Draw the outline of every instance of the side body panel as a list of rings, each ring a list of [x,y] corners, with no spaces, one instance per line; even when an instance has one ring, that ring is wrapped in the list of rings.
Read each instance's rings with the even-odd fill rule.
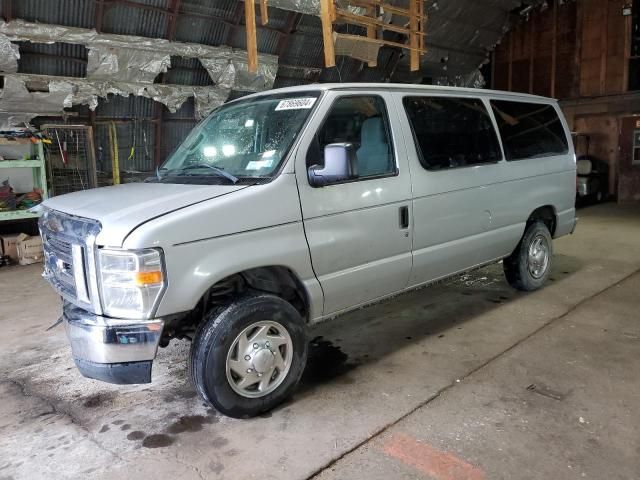
[[[310,318],[321,317],[323,300],[322,292],[313,272],[303,228],[295,176],[284,173],[269,184],[252,186],[224,197],[192,206],[186,209],[171,213],[139,227],[130,234],[125,241],[125,248],[159,247],[164,249],[169,286],[159,306],[157,317],[191,310],[210,286],[228,276],[250,268],[266,266],[283,266],[289,268],[305,286],[311,307]]]
[[[410,125],[402,103],[402,97],[409,95],[417,97],[418,93],[394,93],[407,149],[407,154],[412,176],[414,227],[413,266],[409,286],[415,286],[508,256],[515,248],[523,233],[527,219],[536,208],[550,204],[556,212],[558,219],[557,236],[569,233],[573,225],[573,197],[575,189],[575,162],[572,146],[566,155],[510,162],[503,159],[497,163],[435,171],[428,171],[421,165]],[[487,98],[483,95],[427,92],[424,96],[466,97],[483,99],[497,131],[497,126]],[[559,111],[565,130],[567,124]],[[540,98],[540,103],[550,103]]]
[[[526,221],[531,213],[536,209],[543,206],[550,206],[554,209],[557,221],[554,238],[571,233],[575,223],[575,195],[576,167],[575,154],[568,126],[562,112],[556,102],[552,100],[526,98],[522,100],[531,103],[549,104],[553,105],[563,125],[569,148],[567,154],[505,162],[505,168],[502,182],[498,185],[492,198],[496,208],[495,224],[497,229],[512,225],[520,225],[515,242],[506,254],[511,253],[524,232]],[[501,98],[493,96],[489,98]]]
[[[403,139],[398,128],[396,111],[390,103],[390,94],[386,92],[363,90],[356,95],[378,95],[386,101],[392,133],[394,152],[398,169],[398,175],[367,179],[317,188],[310,187],[307,177],[306,155],[314,131],[320,128],[324,118],[339,93],[331,92],[327,94],[298,150],[296,158],[296,175],[298,182],[305,230],[309,244],[314,270],[322,286],[325,298],[324,315],[330,315],[394,292],[402,291],[406,287],[411,267],[411,228],[400,228],[400,207],[410,208],[410,177],[407,166]]]

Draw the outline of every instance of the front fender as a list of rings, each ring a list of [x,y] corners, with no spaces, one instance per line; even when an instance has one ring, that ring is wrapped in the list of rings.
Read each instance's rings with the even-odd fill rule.
[[[249,269],[268,266],[281,266],[290,269],[298,278],[306,290],[310,306],[309,318],[313,320],[322,316],[322,290],[312,270],[306,239],[301,221],[292,223],[174,246],[165,251],[165,257],[169,286],[159,306],[157,316],[163,316],[192,310],[205,293],[212,285],[229,276]]]

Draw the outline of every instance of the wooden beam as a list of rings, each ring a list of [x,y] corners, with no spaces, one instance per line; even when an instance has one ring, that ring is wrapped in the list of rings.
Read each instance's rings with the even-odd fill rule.
[[[530,25],[529,38],[529,76],[528,93],[533,94],[534,78],[534,45],[535,27],[536,15],[532,15],[529,21]]]
[[[324,50],[325,68],[333,67],[336,65],[335,58],[335,52],[333,38],[332,17],[334,8],[331,0],[320,0],[320,12],[322,27],[322,31]]]
[[[625,17],[625,30],[624,59],[625,59],[624,63],[622,79],[622,85],[621,92],[629,92],[629,73],[631,53],[632,26],[632,21],[633,17],[630,15]]]
[[[248,71],[251,73],[257,73],[258,54],[257,49],[257,39],[256,20],[255,5],[254,0],[245,0],[245,16],[246,36],[246,40],[248,60]]]
[[[514,40],[514,32],[513,30],[508,33],[507,39],[509,43],[508,71],[507,88],[508,91],[512,91],[513,83],[513,70]]]
[[[420,64],[419,53],[417,50],[419,46],[419,41],[417,33],[418,29],[418,20],[417,16],[420,9],[416,3],[423,0],[409,0],[410,12],[409,22],[410,26],[409,43],[411,48],[410,55],[410,71],[414,72],[420,70]]]
[[[558,21],[558,2],[554,0],[552,14],[553,18],[552,33],[552,51],[551,68],[550,97],[555,98],[556,87],[557,65],[557,43]]]
[[[267,0],[260,0],[260,9],[261,25],[267,25],[268,21],[268,15]]]
[[[385,30],[403,34],[410,35],[412,30],[410,29],[391,24],[389,24],[377,19],[355,14],[347,10],[340,9],[336,9],[337,17],[348,23],[365,26],[365,27],[370,25],[379,27]],[[413,4],[415,0],[410,0]],[[417,34],[417,26],[415,31]]]
[[[495,48],[493,49],[491,53],[491,80],[490,87],[491,89],[495,89],[496,64],[496,52]]]
[[[582,54],[583,34],[585,3],[580,1],[575,3],[576,7],[576,42],[574,60],[574,79],[570,94],[571,97],[579,97],[582,92]]]
[[[12,0],[3,0],[3,4],[2,2],[3,8],[4,18],[6,22],[9,22],[13,20],[12,5]]]
[[[608,31],[609,9],[609,2],[603,2],[605,6],[604,18],[601,24],[601,52],[600,63],[599,94],[604,95],[606,91],[606,83],[608,47]]]
[[[373,39],[361,35],[349,34],[345,34],[339,33],[335,35],[343,38],[354,39],[362,42],[373,43],[377,44],[381,46],[388,46],[395,47],[411,51],[411,47],[405,43],[395,42],[396,41],[385,40],[378,38]],[[426,50],[422,50],[418,48],[416,50],[419,54],[423,54],[427,52]]]
[[[102,27],[104,14],[105,4],[104,0],[97,0],[95,12],[95,16],[94,25],[95,29],[98,33],[102,33]]]
[[[170,41],[174,41],[177,26],[177,22],[180,6],[181,0],[171,0],[169,7],[169,12],[167,20],[166,34],[166,38]]]
[[[374,39],[377,37],[376,32],[376,27],[371,25],[366,26],[367,34],[367,38]],[[367,6],[367,15],[373,18],[376,16],[376,6]],[[377,65],[377,58],[376,61],[371,61],[367,64],[369,68],[375,68]]]

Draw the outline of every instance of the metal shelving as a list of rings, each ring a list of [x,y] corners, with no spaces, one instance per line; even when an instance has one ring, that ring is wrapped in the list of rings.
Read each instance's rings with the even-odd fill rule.
[[[28,168],[32,169],[34,188],[38,188],[42,190],[42,196],[43,200],[48,197],[48,193],[45,162],[43,145],[41,141],[34,143],[27,139],[8,140],[4,138],[0,138],[0,154],[2,151],[2,146],[31,145],[30,153],[31,159],[15,160],[6,160],[0,161],[0,169],[17,168]],[[37,218],[38,214],[32,213],[25,210],[12,210],[10,211],[0,211],[0,221]]]

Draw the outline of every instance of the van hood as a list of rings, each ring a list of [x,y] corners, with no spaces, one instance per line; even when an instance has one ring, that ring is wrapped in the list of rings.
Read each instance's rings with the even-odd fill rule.
[[[97,239],[98,245],[109,246],[121,246],[129,233],[143,223],[171,212],[246,188],[248,185],[197,185],[142,183],[132,183],[77,192],[47,199],[42,205],[48,208],[72,215],[96,220],[101,223],[102,229]]]

